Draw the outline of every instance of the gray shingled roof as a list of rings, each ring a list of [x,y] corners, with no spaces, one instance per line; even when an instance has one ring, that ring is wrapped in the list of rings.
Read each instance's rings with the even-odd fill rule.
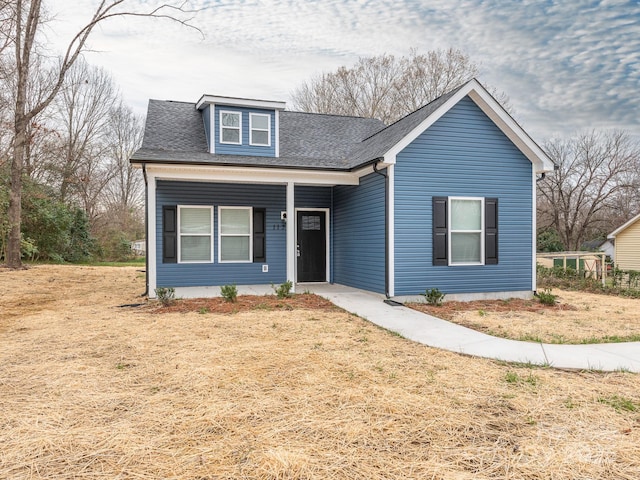
[[[284,111],[280,112],[280,157],[267,157],[213,154],[208,153],[205,130],[201,112],[195,108],[195,103],[150,100],[148,110],[143,145],[131,158],[132,162],[172,163],[253,166],[340,170],[352,170],[380,158],[397,143],[450,98],[459,89],[455,89],[387,127],[377,119]]]
[[[404,117],[364,140],[350,153],[350,160],[353,165],[359,165],[371,160],[383,157],[387,152],[433,113],[458,91],[463,86],[460,86]]]

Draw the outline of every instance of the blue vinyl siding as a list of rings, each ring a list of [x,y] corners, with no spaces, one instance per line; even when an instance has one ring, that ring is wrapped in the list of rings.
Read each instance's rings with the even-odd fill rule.
[[[331,187],[295,186],[295,208],[331,208],[332,191]]]
[[[437,288],[446,293],[470,293],[532,290],[532,164],[482,111],[467,96],[423,133],[398,155],[395,170],[395,295],[413,295],[421,293],[427,288]],[[497,197],[499,201],[499,263],[495,265],[473,266],[432,266],[432,200],[433,196]]]
[[[245,108],[219,105],[215,105],[215,112],[214,121],[215,133],[213,137],[215,144],[215,154],[228,154],[258,156],[264,156],[275,157],[275,144],[276,140],[275,127],[275,111],[253,108]],[[220,142],[220,111],[241,112],[242,116],[241,130],[242,140],[242,145],[226,144]],[[249,113],[269,114],[271,119],[271,146],[250,146]]]
[[[202,111],[202,117],[205,130],[205,134],[207,139],[207,144],[210,152],[211,148],[211,143],[212,139],[211,136],[210,113],[211,108],[208,104]]]
[[[224,184],[197,182],[158,181],[156,189],[156,227],[157,283],[158,287],[206,286],[230,284],[234,283],[238,285],[281,283],[286,280],[286,232],[280,219],[280,212],[286,209],[286,187],[281,185]],[[214,207],[214,262],[193,264],[162,264],[162,205],[205,205]],[[266,208],[266,262],[269,266],[269,272],[262,273],[262,263],[218,263],[218,206],[249,206],[259,208]]]
[[[373,173],[361,178],[359,186],[334,186],[333,211],[333,282],[381,293],[385,291],[385,179],[380,175]]]

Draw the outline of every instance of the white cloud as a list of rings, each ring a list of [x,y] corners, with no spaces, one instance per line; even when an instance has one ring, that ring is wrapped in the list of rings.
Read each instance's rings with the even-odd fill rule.
[[[423,51],[452,46],[466,51],[482,68],[481,80],[507,92],[524,127],[541,140],[555,133],[570,132],[585,128],[612,127],[625,128],[640,136],[640,88],[640,6],[637,1],[585,0],[568,2],[538,1],[507,2],[500,0],[434,0],[427,2],[408,0],[333,0],[313,1],[291,0],[201,0],[198,6],[207,7],[192,21],[206,34],[203,41],[196,32],[165,20],[121,19],[103,25],[91,39],[91,46],[99,52],[87,54],[88,60],[110,70],[121,87],[126,100],[142,111],[149,97],[195,101],[204,93],[285,99],[299,83],[315,74],[353,63],[358,57],[383,53],[404,54],[413,46]],[[95,3],[89,0],[57,0],[50,9],[59,15],[51,25],[53,49],[90,15]],[[132,8],[148,8],[149,1],[129,1]]]

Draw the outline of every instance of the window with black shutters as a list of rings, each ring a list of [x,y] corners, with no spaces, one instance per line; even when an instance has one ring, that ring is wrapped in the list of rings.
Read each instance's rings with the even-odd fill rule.
[[[486,265],[498,264],[498,198],[468,197],[433,197],[432,201],[433,215],[433,266]]]

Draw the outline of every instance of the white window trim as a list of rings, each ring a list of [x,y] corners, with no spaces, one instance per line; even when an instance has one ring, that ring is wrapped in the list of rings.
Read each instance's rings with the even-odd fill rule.
[[[253,207],[235,206],[218,206],[218,263],[253,263]],[[249,210],[249,234],[222,234],[221,221],[221,211],[225,209]],[[249,236],[249,260],[222,260],[222,245],[221,238],[228,236],[234,237],[245,236]]]
[[[251,146],[271,147],[271,115],[262,113],[249,113],[249,142]],[[267,117],[268,124],[266,129],[258,128],[253,128],[253,118],[258,116]],[[253,131],[267,132],[267,138],[268,142],[266,144],[258,143],[253,142]]]
[[[243,118],[242,112],[238,111],[226,110],[219,110],[219,141],[221,144],[242,145],[242,116]],[[224,126],[222,118],[223,118],[223,114],[229,114],[238,115],[240,119],[238,127]],[[238,130],[239,134],[239,141],[235,142],[223,141],[223,129],[229,129]]]
[[[213,206],[193,205],[178,205],[177,224],[177,243],[178,263],[214,263],[214,258],[213,251],[214,247],[213,242],[213,227],[214,223],[213,214]],[[206,236],[210,237],[210,254],[208,260],[187,260],[183,261],[181,257],[181,243],[183,234],[181,232],[181,210],[184,208],[188,208],[209,209],[210,213],[210,232],[207,234],[204,233],[200,234],[193,233],[189,234],[184,234],[184,236]]]
[[[448,197],[447,214],[447,225],[449,226],[447,230],[448,266],[476,266],[485,264],[485,214],[484,197],[457,197]],[[455,200],[480,201],[481,205],[480,215],[481,219],[481,230],[453,230],[451,221],[452,213],[451,203]],[[480,233],[480,262],[452,262],[452,244],[451,239],[452,233]]]

